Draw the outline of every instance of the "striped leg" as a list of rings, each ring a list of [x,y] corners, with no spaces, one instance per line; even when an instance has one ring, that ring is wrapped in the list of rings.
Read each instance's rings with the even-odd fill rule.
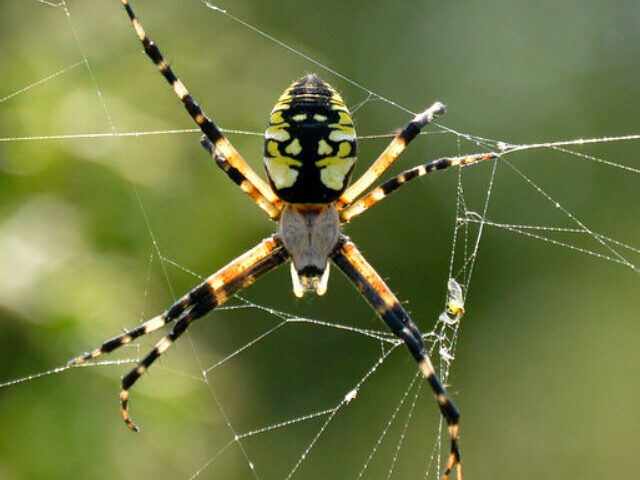
[[[81,364],[88,359],[95,358],[103,353],[110,352],[140,336],[155,330],[172,321],[178,319],[168,335],[161,339],[151,351],[123,378],[121,396],[122,414],[127,426],[134,430],[139,430],[130,419],[127,408],[129,389],[149,367],[187,328],[191,323],[227,301],[234,294],[253,283],[257,278],[283,263],[289,256],[276,236],[271,236],[212,275],[177,302],[162,315],[148,321],[136,328],[104,343],[96,349],[76,359],[70,361],[69,365]]]
[[[426,379],[434,393],[442,415],[446,420],[451,440],[450,452],[446,470],[441,480],[446,480],[454,467],[456,467],[458,480],[462,479],[462,468],[458,446],[459,412],[448,395],[438,378],[424,346],[421,333],[400,304],[395,296],[376,272],[366,260],[351,241],[343,237],[331,255],[333,261],[347,276],[396,336],[402,339],[417,362],[420,370]]]
[[[450,167],[473,164],[492,159],[497,158],[499,154],[493,153],[484,153],[459,157],[450,157],[441,158],[432,162],[406,170],[395,177],[385,182],[381,185],[373,189],[363,197],[343,210],[340,215],[343,222],[347,222],[364,212],[370,207],[376,203],[382,200],[390,193],[394,191],[407,182],[411,180],[425,175],[433,171],[446,169]]]
[[[281,215],[281,203],[275,205],[267,200],[253,184],[246,179],[239,170],[233,167],[220,152],[216,150],[215,146],[206,135],[202,135],[201,140],[202,145],[214,159],[220,168],[228,175],[230,179],[240,187],[240,189],[249,195],[256,204],[268,214],[271,219],[275,219]]]
[[[193,290],[176,302],[166,311],[161,315],[155,317],[145,322],[139,326],[111,339],[105,341],[98,347],[91,351],[69,361],[66,366],[72,366],[84,363],[88,360],[94,359],[105,353],[109,353],[141,336],[154,331],[173,321],[177,318],[189,307],[197,303],[197,298],[205,293],[205,286],[201,285]]]
[[[274,204],[279,200],[269,185],[253,171],[222,133],[213,121],[205,114],[173,71],[154,42],[148,37],[127,0],[121,0],[137,34],[144,47],[145,51],[171,86],[178,97],[182,102],[190,115],[210,141],[214,144],[216,149],[224,159],[246,179],[269,202]]]
[[[193,321],[203,316],[215,308],[222,305],[234,294],[252,284],[257,278],[283,263],[289,256],[276,236],[272,236],[264,240],[258,245],[233,261],[208,278],[205,282],[194,290],[198,299],[191,309],[180,317],[166,336],[162,338],[148,354],[140,361],[136,367],[123,377],[121,395],[121,410],[123,418],[128,427],[135,431],[139,431],[138,427],[133,423],[129,415],[128,408],[129,390],[143,373],[170,347],[173,342],[183,334]]]
[[[436,102],[425,111],[415,116],[400,132],[377,159],[361,177],[340,196],[340,202],[346,205],[351,203],[363,192],[403,153],[410,141],[414,139],[425,125],[429,123],[436,117],[445,113],[445,107],[441,102]]]

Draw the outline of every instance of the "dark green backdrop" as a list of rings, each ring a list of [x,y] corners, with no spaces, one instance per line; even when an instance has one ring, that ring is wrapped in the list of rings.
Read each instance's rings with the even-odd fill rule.
[[[273,227],[206,157],[194,133],[115,138],[15,140],[22,137],[192,128],[189,119],[143,52],[118,0],[70,0],[58,7],[32,0],[6,0],[0,3],[0,330],[0,383],[51,369],[116,333],[158,313],[198,280],[168,263],[164,273],[151,234],[163,256],[200,275],[207,275],[270,233]],[[219,1],[216,5],[377,93],[415,112],[440,99],[450,108],[441,123],[462,132],[516,144],[640,133],[640,8],[637,1],[394,1]],[[638,253],[615,247],[637,269],[488,226],[481,241],[449,388],[462,413],[462,451],[467,479],[633,478],[640,470],[637,452],[640,429]],[[361,336],[319,326],[291,324],[209,373],[210,387],[197,380],[200,372],[278,323],[279,319],[255,308],[212,315],[191,330],[132,392],[132,413],[143,433],[135,436],[120,421],[117,404],[119,380],[131,365],[77,369],[0,388],[0,479],[190,478],[233,437],[223,415],[242,433],[335,406],[381,355],[379,344]],[[277,95],[293,80],[312,70],[340,89],[351,106],[364,101],[367,93],[194,0],[139,0],[132,3],[143,23],[206,111],[223,127],[261,132]],[[404,302],[422,330],[430,330],[443,306],[455,213],[457,172],[446,172],[408,186],[349,226],[348,231]],[[556,150],[539,149],[506,157],[591,230],[639,248],[639,144],[638,140],[571,149],[637,169],[624,171]],[[340,411],[293,478],[356,478],[416,370],[409,355],[398,349],[362,389],[357,400]],[[319,320],[366,328],[382,327],[348,283],[334,270],[326,298],[293,299],[287,269],[280,269],[249,289],[244,296],[258,304]],[[577,226],[504,163],[497,170],[487,218],[497,222],[570,227]],[[324,421],[325,417],[248,438],[242,443],[260,479],[284,479]],[[437,435],[437,407],[423,390],[407,430],[392,478],[422,478]],[[451,153],[478,151],[478,147],[451,135],[431,135],[418,138],[391,172]],[[392,132],[410,118],[404,111],[374,99],[354,113],[360,136]],[[413,397],[412,391],[363,478],[387,478]],[[232,444],[198,478],[253,478],[241,449]],[[482,211],[491,164],[464,170],[464,187],[470,210]],[[231,141],[261,173],[261,137],[230,134]],[[590,237],[566,235],[554,238],[609,256],[614,255]],[[360,172],[384,146],[386,140],[368,140],[360,143]],[[120,358],[136,358],[153,345],[156,339],[144,339]],[[67,67],[67,71],[11,98],[6,97]]]

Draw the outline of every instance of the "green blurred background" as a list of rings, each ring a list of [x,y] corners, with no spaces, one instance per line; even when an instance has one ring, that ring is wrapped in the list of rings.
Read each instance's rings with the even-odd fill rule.
[[[132,137],[2,141],[0,145],[0,383],[55,368],[81,352],[159,312],[198,281],[184,269],[206,276],[271,232],[273,227],[206,157],[194,133]],[[450,107],[441,123],[462,132],[517,144],[640,133],[640,4],[636,1],[322,2],[219,0],[216,5],[403,107],[417,112],[439,99]],[[467,479],[634,478],[640,473],[639,275],[629,267],[488,226],[481,242],[449,384],[454,399],[462,411],[462,452]],[[136,436],[123,427],[118,411],[119,379],[131,365],[76,369],[0,388],[0,479],[190,478],[233,438],[226,417],[239,434],[334,406],[380,357],[380,344],[359,335],[313,325],[289,324],[208,374],[209,386],[198,379],[200,372],[278,323],[281,319],[255,308],[221,312],[195,325],[132,391],[132,414],[143,430]],[[118,1],[72,0],[58,7],[35,1],[7,0],[0,3],[0,138],[192,128],[191,122],[142,50]],[[275,99],[291,81],[312,70],[337,87],[351,106],[366,100],[367,93],[195,0],[139,0],[132,3],[145,27],[206,111],[223,127],[261,132]],[[455,213],[457,172],[449,171],[409,185],[346,229],[406,304],[420,328],[429,332],[443,306]],[[638,248],[640,230],[639,174],[610,167],[559,151],[539,149],[506,157],[592,230]],[[293,478],[356,478],[412,379],[416,367],[407,352],[398,349],[370,379],[356,401],[339,411]],[[256,304],[315,319],[363,328],[382,328],[376,317],[336,270],[326,298],[293,299],[287,268],[281,268],[243,293]],[[423,388],[403,439],[413,389],[363,478],[386,478],[400,444],[392,478],[423,478],[437,438],[439,412]],[[498,166],[487,218],[497,222],[572,227],[577,226],[504,163]],[[246,438],[242,444],[258,479],[284,479],[321,426],[325,417]],[[391,173],[443,155],[480,149],[452,135],[427,135],[416,140]],[[369,101],[355,113],[359,135],[390,133],[410,119],[406,112],[380,101]],[[235,443],[213,460],[198,478],[254,478],[242,451]],[[639,169],[639,142],[601,143],[575,150]],[[464,170],[463,183],[469,210],[482,211],[492,165]],[[260,136],[229,135],[237,148],[262,173]],[[361,141],[359,172],[385,147],[385,139]],[[566,235],[557,239],[611,256],[592,238]],[[154,344],[155,337],[143,339],[114,358],[136,358]],[[9,99],[12,94],[67,67],[63,73]],[[162,254],[183,268],[167,264],[165,274],[150,235]],[[637,269],[640,254],[616,247]]]

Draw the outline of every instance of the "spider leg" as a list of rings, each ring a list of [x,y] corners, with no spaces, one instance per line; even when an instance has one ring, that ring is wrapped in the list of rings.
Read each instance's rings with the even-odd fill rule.
[[[259,244],[234,260],[209,277],[205,281],[179,300],[162,315],[148,321],[136,328],[104,343],[95,350],[68,362],[72,365],[82,363],[88,359],[95,358],[103,353],[112,351],[140,336],[155,330],[172,321],[177,319],[169,333],[158,342],[155,346],[122,380],[121,400],[123,417],[128,427],[137,431],[138,429],[129,417],[127,406],[130,388],[158,357],[168,349],[171,345],[187,328],[191,323],[227,301],[233,295],[253,283],[257,278],[283,263],[289,257],[278,238],[274,235],[265,239]]]
[[[437,102],[422,113],[418,114],[406,125],[362,176],[353,184],[340,196],[339,200],[342,204],[347,205],[351,203],[363,192],[403,153],[407,146],[420,132],[422,128],[436,117],[445,113],[445,107],[441,102]]]
[[[434,393],[442,415],[446,420],[451,440],[451,445],[447,465],[442,480],[446,480],[455,466],[457,470],[458,480],[462,479],[462,468],[458,446],[459,412],[437,377],[430,359],[425,349],[421,333],[408,315],[392,292],[351,241],[344,236],[339,242],[331,255],[333,261],[349,279],[396,336],[402,339],[417,362],[418,366]]]
[[[77,365],[98,357],[105,353],[109,353],[131,342],[141,336],[157,330],[179,318],[186,311],[208,300],[212,293],[212,287],[211,282],[219,273],[228,268],[231,264],[210,277],[178,300],[168,309],[164,313],[153,318],[132,329],[125,332],[113,338],[104,341],[100,346],[73,359],[68,362],[67,366]]]
[[[483,153],[458,157],[446,157],[406,170],[395,177],[385,182],[381,185],[371,190],[364,196],[344,209],[340,214],[341,220],[347,222],[353,218],[363,213],[374,204],[382,200],[389,194],[412,179],[418,178],[437,170],[442,170],[451,167],[473,164],[496,158],[500,155],[493,153]]]
[[[185,86],[175,74],[164,58],[158,47],[147,35],[127,0],[121,0],[123,5],[144,48],[146,53],[157,67],[160,72],[171,86],[178,97],[182,102],[190,115],[210,141],[214,144],[216,149],[225,160],[229,164],[239,172],[269,202],[276,205],[278,198],[268,184],[254,172],[216,125],[202,110],[190,94]]]
[[[93,350],[71,360],[67,364],[67,366],[72,366],[84,363],[88,360],[94,359],[105,353],[109,353],[141,336],[154,331],[173,321],[177,318],[189,307],[195,303],[195,299],[201,292],[207,290],[206,285],[200,285],[176,302],[166,311],[161,315],[155,317],[130,330],[129,330],[118,336],[104,341],[101,345]]]
[[[216,150],[215,144],[205,135],[202,135],[200,142],[214,159],[218,165],[229,177],[233,181],[246,193],[250,196],[255,203],[268,214],[271,219],[275,219],[281,215],[281,208],[268,201],[252,183],[248,181],[243,174],[239,170],[232,166],[220,152]]]

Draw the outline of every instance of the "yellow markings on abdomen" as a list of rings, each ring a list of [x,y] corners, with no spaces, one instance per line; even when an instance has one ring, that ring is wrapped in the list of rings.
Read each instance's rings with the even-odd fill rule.
[[[301,153],[302,149],[302,148],[298,139],[294,138],[292,142],[285,148],[285,152],[291,155],[296,156]]]
[[[327,164],[327,166],[320,171],[320,179],[325,186],[333,190],[339,191],[343,189],[345,179],[353,166],[355,162],[355,158],[346,158],[342,159],[334,157],[324,160],[331,160]]]
[[[323,139],[321,139],[318,143],[318,151],[317,149],[318,154],[323,156],[325,155],[329,155],[333,152],[333,148]]]
[[[269,120],[269,124],[272,125],[284,123],[285,121],[282,115],[282,110],[274,110],[271,115]]]
[[[333,190],[341,190],[344,186],[344,182],[355,162],[355,157],[349,157],[352,151],[350,142],[341,142],[336,156],[325,158],[315,163],[316,166],[322,168],[320,172],[320,179],[325,186]]]
[[[329,140],[336,142],[349,141],[354,141],[356,136],[355,131],[353,127],[349,127],[338,124],[333,124],[329,126],[335,128],[330,132],[329,136]]]
[[[287,141],[291,136],[287,128],[290,125],[287,123],[283,123],[277,125],[269,126],[265,133],[265,138],[268,140],[272,139],[281,142]]]
[[[294,184],[297,179],[299,171],[291,167],[302,167],[302,162],[293,158],[281,155],[279,151],[279,145],[276,141],[270,140],[267,143],[267,153],[270,155],[264,157],[264,162],[269,176],[277,189],[289,188]],[[297,150],[301,151],[299,140],[295,139],[285,150],[288,153],[295,155],[293,151]]]
[[[291,168],[292,163],[287,162],[290,161],[296,162],[301,165],[301,162],[300,162],[284,157],[273,158],[265,157],[264,160],[269,176],[275,186],[278,190],[290,187],[294,185],[299,174],[298,170]]]
[[[346,157],[351,154],[352,148],[350,143],[348,142],[343,142],[339,144],[338,157]]]
[[[352,118],[343,99],[333,87],[312,74],[307,74],[289,86],[278,100],[271,113],[265,136],[265,152],[264,161],[271,184],[283,201],[293,203],[329,203],[335,200],[346,187],[356,160],[356,135]]]
[[[339,125],[344,126],[353,126],[352,123],[353,123],[352,118],[349,112],[340,111],[338,112],[339,118]]]

